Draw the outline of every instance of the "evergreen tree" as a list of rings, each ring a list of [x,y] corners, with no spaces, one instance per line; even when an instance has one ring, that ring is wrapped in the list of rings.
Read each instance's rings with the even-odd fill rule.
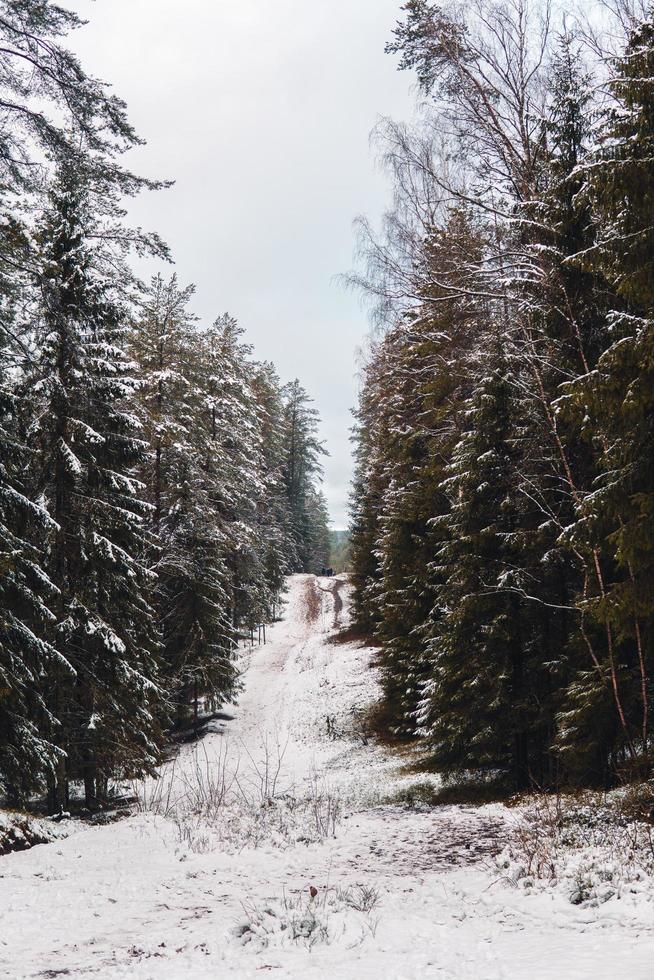
[[[429,647],[433,660],[433,673],[426,687],[421,719],[434,751],[436,760],[447,771],[502,766],[510,770],[515,784],[519,789],[543,778],[543,754],[547,751],[554,705],[547,703],[549,665],[544,663],[542,621],[527,597],[533,578],[525,567],[530,516],[525,507],[526,498],[520,494],[520,403],[498,338],[493,352],[486,356],[483,373],[471,396],[464,434],[454,451],[442,489],[450,498],[450,511],[437,522],[445,538],[436,555],[435,567],[442,584],[436,589],[437,616]]]
[[[218,707],[236,691],[236,669],[234,661],[236,634],[230,614],[230,580],[225,555],[228,545],[228,538],[203,475],[199,472],[184,479],[177,495],[175,506],[162,522],[162,535],[166,543],[158,567],[161,583],[159,597],[164,640],[164,675],[174,708],[176,724],[183,724],[191,712],[196,720],[201,706]]]
[[[194,318],[187,309],[195,287],[179,288],[175,275],[167,282],[155,275],[145,298],[141,317],[134,325],[131,336],[131,350],[143,379],[139,387],[141,419],[150,446],[141,471],[152,510],[152,556],[158,576],[156,599],[163,640],[162,675],[174,709],[174,722],[183,724],[190,710],[197,716],[201,698],[216,699],[232,690],[234,669],[231,660],[233,641],[228,598],[229,578],[225,560],[226,530],[217,513],[218,488],[212,481],[211,433],[201,427],[206,408],[206,371]]]
[[[267,585],[263,543],[259,526],[265,491],[258,407],[252,384],[253,366],[250,361],[251,349],[242,342],[242,332],[233,318],[225,315],[218,319],[205,338],[204,349],[209,360],[207,374],[209,384],[207,405],[210,413],[207,417],[218,501],[222,521],[227,531],[228,547],[225,558],[230,578],[230,615],[236,629],[244,628],[251,629],[268,618],[270,602]]]
[[[414,735],[416,728],[416,714],[427,669],[422,629],[434,605],[427,568],[433,556],[436,536],[431,522],[447,503],[439,488],[439,474],[442,463],[442,449],[448,438],[439,430],[439,408],[458,382],[450,376],[427,377],[426,364],[433,364],[442,348],[435,336],[435,322],[427,317],[420,325],[409,323],[389,332],[378,352],[383,365],[377,391],[378,433],[384,451],[383,482],[374,545],[378,573],[367,589],[376,610],[376,633],[382,644],[381,664],[386,714],[394,734],[404,737]]]
[[[143,474],[149,500],[153,509],[153,526],[155,534],[159,533],[164,516],[174,507],[176,493],[193,452],[191,443],[196,407],[202,398],[199,390],[192,387],[192,333],[195,320],[187,309],[194,292],[194,286],[180,288],[174,274],[168,283],[158,274],[152,280],[144,298],[142,314],[135,323],[130,335],[130,351],[138,366],[140,381],[138,391],[142,422],[150,448]]]
[[[0,34],[6,42],[0,56],[4,117],[0,132],[3,218],[0,233],[0,790],[17,802],[48,786],[51,810],[67,806],[70,781],[83,780],[88,807],[104,803],[111,781],[151,773],[160,757],[165,727],[233,696],[239,688],[235,652],[239,637],[277,614],[288,571],[302,567],[317,570],[328,561],[327,511],[317,484],[320,473],[316,415],[299,383],[283,389],[271,365],[256,363],[234,319],[224,316],[209,330],[200,329],[187,309],[194,290],[156,276],[134,318],[135,280],[129,266],[129,251],[167,256],[159,237],[123,227],[122,198],[161,184],[139,178],[120,165],[119,155],[140,142],[127,120],[124,103],[86,72],[61,41],[81,20],[49,0],[0,0]]]
[[[23,474],[30,458],[30,453],[22,438],[19,416],[21,412],[18,395],[10,385],[10,371],[18,353],[9,342],[16,330],[11,283],[6,281],[0,325],[0,785],[12,803],[23,803],[45,777],[54,771],[57,749],[49,736],[55,720],[50,716],[44,697],[44,679],[55,663],[72,675],[72,668],[45,638],[54,617],[50,605],[55,599],[56,590],[44,570],[43,543],[56,527],[42,506],[27,496]]]
[[[331,550],[329,530],[329,515],[326,499],[323,493],[314,487],[310,487],[307,493],[305,508],[307,517],[307,525],[309,529],[306,548],[307,558],[306,567],[308,571],[318,574],[330,564],[330,554]]]
[[[68,779],[83,777],[87,805],[92,807],[105,796],[108,779],[148,772],[159,758],[161,693],[157,683],[157,631],[150,599],[152,579],[144,563],[146,509],[136,471],[144,456],[140,427],[129,406],[136,384],[122,346],[125,340],[125,316],[111,296],[109,282],[94,266],[89,239],[95,228],[85,195],[74,175],[65,169],[52,191],[49,211],[41,235],[41,296],[40,357],[29,382],[37,391],[39,413],[30,432],[38,451],[32,476],[57,527],[48,551],[48,572],[58,592],[54,609],[57,619],[52,642],[75,670],[75,678],[57,666],[49,677],[48,707],[59,723],[51,736],[61,752],[56,781],[51,790],[51,807],[66,805]]]
[[[434,522],[449,510],[449,501],[441,486],[445,468],[457,436],[459,406],[468,386],[467,359],[479,329],[480,311],[477,301],[452,296],[436,282],[423,291],[421,307],[406,316],[377,345],[367,372],[359,410],[362,426],[361,459],[368,473],[354,502],[367,522],[353,529],[353,578],[355,586],[355,611],[360,623],[367,617],[382,642],[381,662],[387,723],[396,735],[413,736],[417,730],[416,714],[431,667],[425,646],[434,613],[434,590],[439,582],[431,564],[441,536]],[[432,228],[424,244],[423,265],[428,266],[438,283],[447,276],[455,276],[460,254],[481,256],[482,238],[463,210],[449,212],[441,228]]]
[[[294,571],[316,571],[311,566],[313,544],[320,533],[324,536],[326,527],[324,523],[326,516],[322,508],[311,507],[315,502],[312,492],[315,480],[322,476],[320,457],[327,453],[318,438],[318,411],[311,406],[309,397],[297,379],[285,387],[285,446],[284,477],[291,516],[297,562]]]
[[[511,767],[516,784],[556,779],[555,749],[574,739],[583,773],[601,776],[625,733],[619,642],[615,626],[605,620],[589,621],[589,596],[605,594],[614,558],[578,519],[583,500],[588,511],[601,465],[596,430],[588,421],[589,398],[577,399],[581,426],[566,409],[585,386],[609,343],[606,317],[613,291],[611,276],[598,258],[602,253],[599,206],[584,186],[602,175],[596,160],[586,175],[594,112],[592,89],[572,36],[565,31],[553,50],[545,33],[541,41],[552,54],[547,89],[526,26],[530,15],[525,4],[500,4],[487,15],[479,5],[449,14],[426,0],[409,1],[389,49],[402,55],[401,67],[414,69],[431,105],[423,121],[446,134],[446,148],[401,126],[388,126],[388,161],[396,180],[396,201],[382,244],[369,237],[369,279],[359,280],[380,303],[382,313],[393,312],[422,325],[432,317],[438,325],[430,343],[407,345],[403,356],[389,357],[397,327],[390,326],[367,374],[359,412],[359,454],[354,493],[353,570],[356,618],[375,625],[380,636],[387,701],[396,703],[405,722],[415,711],[416,676],[427,678],[422,730],[437,743],[443,764],[460,768],[484,756]],[[452,444],[442,434],[457,435],[462,406],[480,396],[479,380],[493,376],[492,342],[498,331],[511,362],[511,381],[519,406],[507,431],[513,477],[511,488],[494,488],[511,515],[511,578],[501,585],[496,568],[503,556],[457,554],[449,523],[467,503],[460,486],[444,508],[434,488],[447,496],[442,467],[460,465],[463,442],[452,459]],[[458,620],[441,598],[468,561],[478,561],[490,591],[472,590],[471,601],[458,609],[468,634],[489,637],[501,622],[503,645],[513,658],[512,671],[498,669],[500,678],[515,678],[503,688],[506,726],[484,723],[499,696],[491,684],[462,691],[451,727],[472,708],[463,740],[478,739],[468,758],[438,727],[450,677],[463,653]],[[585,699],[587,741],[571,722],[571,706],[590,677],[601,698]],[[467,440],[482,446],[494,420],[479,410],[467,416]],[[445,199],[476,229],[476,240],[442,220]],[[445,395],[441,416],[420,385],[424,372]],[[457,329],[457,302],[471,320],[468,332]],[[484,666],[476,654],[465,665],[468,679]],[[452,541],[451,565],[427,557],[431,548],[446,557]],[[416,600],[431,593],[439,600],[426,612]],[[525,698],[519,695],[518,674],[527,677]],[[509,533],[498,518],[497,544]],[[560,400],[562,382],[568,385],[568,400]],[[511,611],[494,617],[504,601]],[[430,715],[430,690],[438,705]],[[624,732],[616,743],[615,720]]]
[[[566,386],[564,405],[585,440],[599,452],[599,470],[594,485],[578,498],[577,522],[570,535],[576,547],[601,560],[602,576],[593,581],[584,598],[592,629],[600,627],[610,640],[596,671],[586,671],[571,691],[564,717],[568,746],[575,741],[596,741],[597,718],[603,718],[612,738],[611,754],[614,768],[623,752],[643,768],[649,749],[653,690],[652,685],[654,608],[652,604],[654,520],[654,427],[654,290],[652,280],[654,238],[652,230],[654,171],[651,152],[654,145],[654,23],[647,19],[634,30],[623,57],[618,59],[612,85],[617,105],[609,114],[598,155],[587,170],[587,196],[600,231],[597,244],[579,259],[592,271],[598,269],[615,285],[619,298],[607,321],[609,343],[593,371]]]
[[[588,375],[606,344],[606,310],[611,294],[610,284],[600,271],[581,268],[574,256],[593,248],[596,232],[584,186],[583,168],[593,139],[594,113],[591,78],[586,74],[575,37],[566,30],[556,41],[550,72],[550,101],[545,125],[548,146],[535,199],[521,206],[520,239],[524,242],[528,259],[523,291],[531,313],[513,339],[522,367],[522,386],[530,393],[525,408],[519,467],[523,497],[533,505],[525,514],[522,564],[529,581],[532,609],[539,631],[542,661],[550,671],[543,674],[543,698],[552,749],[573,744],[574,753],[553,754],[529,761],[539,783],[583,771],[594,779],[605,778],[606,756],[613,739],[612,722],[602,707],[605,699],[592,659],[603,656],[611,637],[597,632],[591,637],[585,627],[585,584],[603,574],[591,549],[572,547],[568,531],[575,519],[575,508],[597,474],[597,455],[558,409],[562,382]],[[566,721],[564,705],[583,677],[586,690],[601,694],[599,704],[593,694],[586,739]],[[550,715],[554,700],[562,707],[556,720]]]
[[[361,425],[356,431],[355,468],[350,497],[350,515],[349,532],[351,544],[350,579],[353,588],[352,605],[352,619],[357,628],[368,637],[373,636],[377,623],[376,608],[371,599],[371,587],[375,588],[379,574],[374,548],[377,532],[377,523],[381,505],[377,484],[379,477],[370,464],[363,462],[363,447],[368,441]]]
[[[5,0],[0,5],[2,124],[0,128],[0,170],[2,174],[2,232],[0,236],[2,311],[0,315],[0,385],[2,389],[0,479],[3,568],[0,685],[5,693],[0,704],[4,782],[16,799],[38,788],[57,757],[60,771],[65,769],[63,750],[55,743],[66,738],[49,701],[51,675],[59,675],[71,684],[74,672],[67,654],[62,656],[52,635],[52,608],[59,603],[56,587],[46,574],[47,554],[56,527],[39,492],[44,465],[29,427],[44,405],[31,397],[36,372],[28,368],[29,382],[24,384],[26,366],[38,356],[34,327],[28,320],[36,307],[34,287],[41,269],[33,228],[44,206],[43,189],[55,169],[64,165],[76,183],[83,184],[112,229],[104,238],[96,240],[96,251],[106,253],[105,242],[110,242],[116,269],[121,265],[119,254],[133,246],[165,257],[168,251],[156,234],[126,233],[121,224],[122,213],[116,199],[162,185],[134,175],[120,164],[121,153],[140,142],[129,122],[124,102],[84,69],[77,56],[65,47],[64,37],[84,23],[78,15],[49,0]],[[11,304],[28,312],[19,324],[9,309]]]
[[[282,479],[283,429],[281,396],[276,378],[252,363],[237,322],[225,314],[209,330],[199,330],[186,310],[193,288],[180,290],[174,277],[168,284],[157,276],[152,283],[141,320],[134,325],[132,349],[144,378],[140,391],[143,421],[152,447],[144,476],[154,508],[153,533],[158,551],[155,565],[159,574],[158,600],[164,638],[164,672],[175,706],[177,724],[185,721],[190,710],[197,716],[201,701],[216,706],[233,696],[238,689],[235,649],[239,635],[270,619],[277,606],[292,551]]]
[[[263,494],[258,507],[257,520],[258,532],[269,593],[267,613],[267,618],[274,618],[280,597],[285,587],[285,577],[297,562],[296,544],[293,533],[291,512],[284,479],[285,449],[285,419],[282,387],[273,365],[267,361],[255,367],[251,380],[257,408]]]
[[[384,485],[384,455],[380,430],[380,414],[377,410],[378,387],[375,383],[380,361],[379,353],[375,350],[364,368],[363,381],[355,414],[356,423],[352,431],[354,470],[350,496],[350,520],[351,562],[350,581],[353,587],[352,616],[355,626],[370,638],[378,625],[378,611],[373,598],[379,582],[380,574],[375,548],[378,532],[378,524],[382,509],[382,496]]]
[[[66,155],[80,165],[83,158],[79,143],[68,126],[55,119],[57,108],[64,107],[74,120],[75,132],[83,135],[87,151],[120,150],[138,141],[126,119],[124,104],[117,97],[109,95],[105,86],[84,72],[78,59],[58,41],[83,23],[78,15],[48,0],[3,0],[1,5],[0,32],[3,39],[1,60],[3,97],[6,115],[2,128],[0,157],[6,174],[31,183],[30,166],[34,164],[35,148]],[[27,94],[39,96],[40,109],[29,111]]]

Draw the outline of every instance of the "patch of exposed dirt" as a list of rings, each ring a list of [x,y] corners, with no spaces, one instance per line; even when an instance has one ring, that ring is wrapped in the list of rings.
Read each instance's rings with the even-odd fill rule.
[[[316,579],[313,576],[306,579],[304,585],[301,599],[304,619],[307,624],[312,624],[318,621],[321,614],[322,606],[322,600]]]
[[[334,610],[333,627],[336,631],[341,629],[341,616],[344,606],[343,599],[340,593],[344,583],[338,579],[334,579],[331,590],[334,601]]]
[[[457,808],[430,808],[421,813],[406,807],[391,807],[379,812],[379,833],[368,831],[362,836],[355,866],[371,873],[410,876],[427,872],[446,871],[479,863],[498,855],[506,844],[506,823],[498,817],[480,815],[472,810],[468,813]],[[350,828],[349,832],[356,836],[356,829]],[[356,825],[356,816],[351,822]]]

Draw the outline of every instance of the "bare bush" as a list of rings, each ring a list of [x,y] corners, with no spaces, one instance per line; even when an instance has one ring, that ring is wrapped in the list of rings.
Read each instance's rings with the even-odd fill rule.
[[[342,817],[342,803],[338,795],[315,774],[299,792],[284,782],[283,762],[287,744],[278,735],[272,736],[262,735],[259,754],[242,745],[242,754],[230,758],[228,742],[221,743],[217,756],[210,757],[202,743],[194,747],[191,760],[185,759],[183,767],[175,760],[164,770],[159,780],[147,780],[135,787],[140,810],[170,819],[176,828],[179,845],[200,854],[219,847],[238,850],[247,847],[258,847],[264,842],[282,847],[297,843],[310,843],[334,836]]]
[[[618,794],[611,798],[589,793],[575,797],[541,797],[529,803],[520,811],[508,845],[495,861],[503,879],[515,886],[527,889],[543,886],[561,888],[573,904],[592,906],[650,889],[654,873],[654,829],[650,823],[631,819],[624,811],[624,800]]]
[[[339,796],[332,791],[323,780],[322,781],[315,772],[311,778],[309,785],[309,791],[304,797],[313,828],[318,839],[322,839],[335,836],[337,828],[342,818],[342,802]]]
[[[279,733],[275,733],[274,742],[266,731],[262,736],[260,744],[261,752],[261,758],[256,760],[247,747],[243,746],[244,751],[250,764],[249,768],[240,781],[237,772],[235,781],[242,798],[246,803],[258,802],[262,805],[268,805],[277,798],[280,793],[280,781],[282,774],[284,758],[288,747],[289,736],[282,745]]]

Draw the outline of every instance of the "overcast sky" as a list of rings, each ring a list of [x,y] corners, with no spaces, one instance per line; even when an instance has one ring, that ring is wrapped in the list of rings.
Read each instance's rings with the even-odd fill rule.
[[[351,475],[349,431],[355,395],[355,352],[369,328],[359,298],[333,281],[335,276],[353,267],[352,219],[364,212],[377,224],[389,199],[389,184],[376,166],[368,136],[380,114],[406,119],[411,113],[410,77],[397,71],[394,57],[383,54],[402,0],[90,0],[68,0],[89,22],[72,41],[89,71],[109,81],[128,104],[130,119],[148,145],[130,154],[128,162],[138,173],[177,180],[174,189],[144,196],[130,207],[132,220],[160,232],[171,247],[181,282],[197,284],[194,311],[207,323],[226,310],[238,318],[259,359],[272,359],[284,381],[298,376],[313,397],[323,419],[322,434],[331,455],[326,464],[325,490],[335,528],[346,527],[348,483]]]

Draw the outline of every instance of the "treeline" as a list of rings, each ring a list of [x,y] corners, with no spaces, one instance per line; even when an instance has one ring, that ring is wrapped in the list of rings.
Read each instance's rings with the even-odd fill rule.
[[[236,695],[239,684],[234,652],[240,635],[276,615],[287,572],[317,569],[329,561],[327,514],[318,485],[322,447],[317,437],[317,415],[299,382],[282,386],[271,364],[255,362],[234,319],[223,315],[208,329],[200,328],[188,308],[194,290],[158,275],[145,287],[129,268],[132,252],[168,258],[159,238],[125,226],[121,198],[160,185],[133,175],[122,166],[121,154],[138,141],[127,120],[123,103],[89,75],[59,41],[78,22],[76,16],[42,0],[0,2],[2,117],[0,136],[2,219],[0,223],[0,793],[16,804],[46,790],[51,811],[68,806],[71,783],[83,784],[85,804],[93,809],[107,798],[112,782],[153,772],[169,730]]]
[[[409,0],[388,49],[416,76],[422,98],[419,122],[413,128],[386,121],[378,133],[395,186],[395,201],[380,237],[361,224],[365,271],[353,280],[371,296],[380,328],[373,336],[363,376],[355,439],[357,458],[352,510],[352,561],[358,623],[380,639],[388,727],[399,736],[426,739],[437,767],[452,775],[472,770],[500,771],[516,787],[551,787],[564,781],[604,783],[651,773],[654,647],[654,25],[651,8],[618,3],[593,5],[588,23],[567,21],[544,3],[472,0],[463,8]]]

